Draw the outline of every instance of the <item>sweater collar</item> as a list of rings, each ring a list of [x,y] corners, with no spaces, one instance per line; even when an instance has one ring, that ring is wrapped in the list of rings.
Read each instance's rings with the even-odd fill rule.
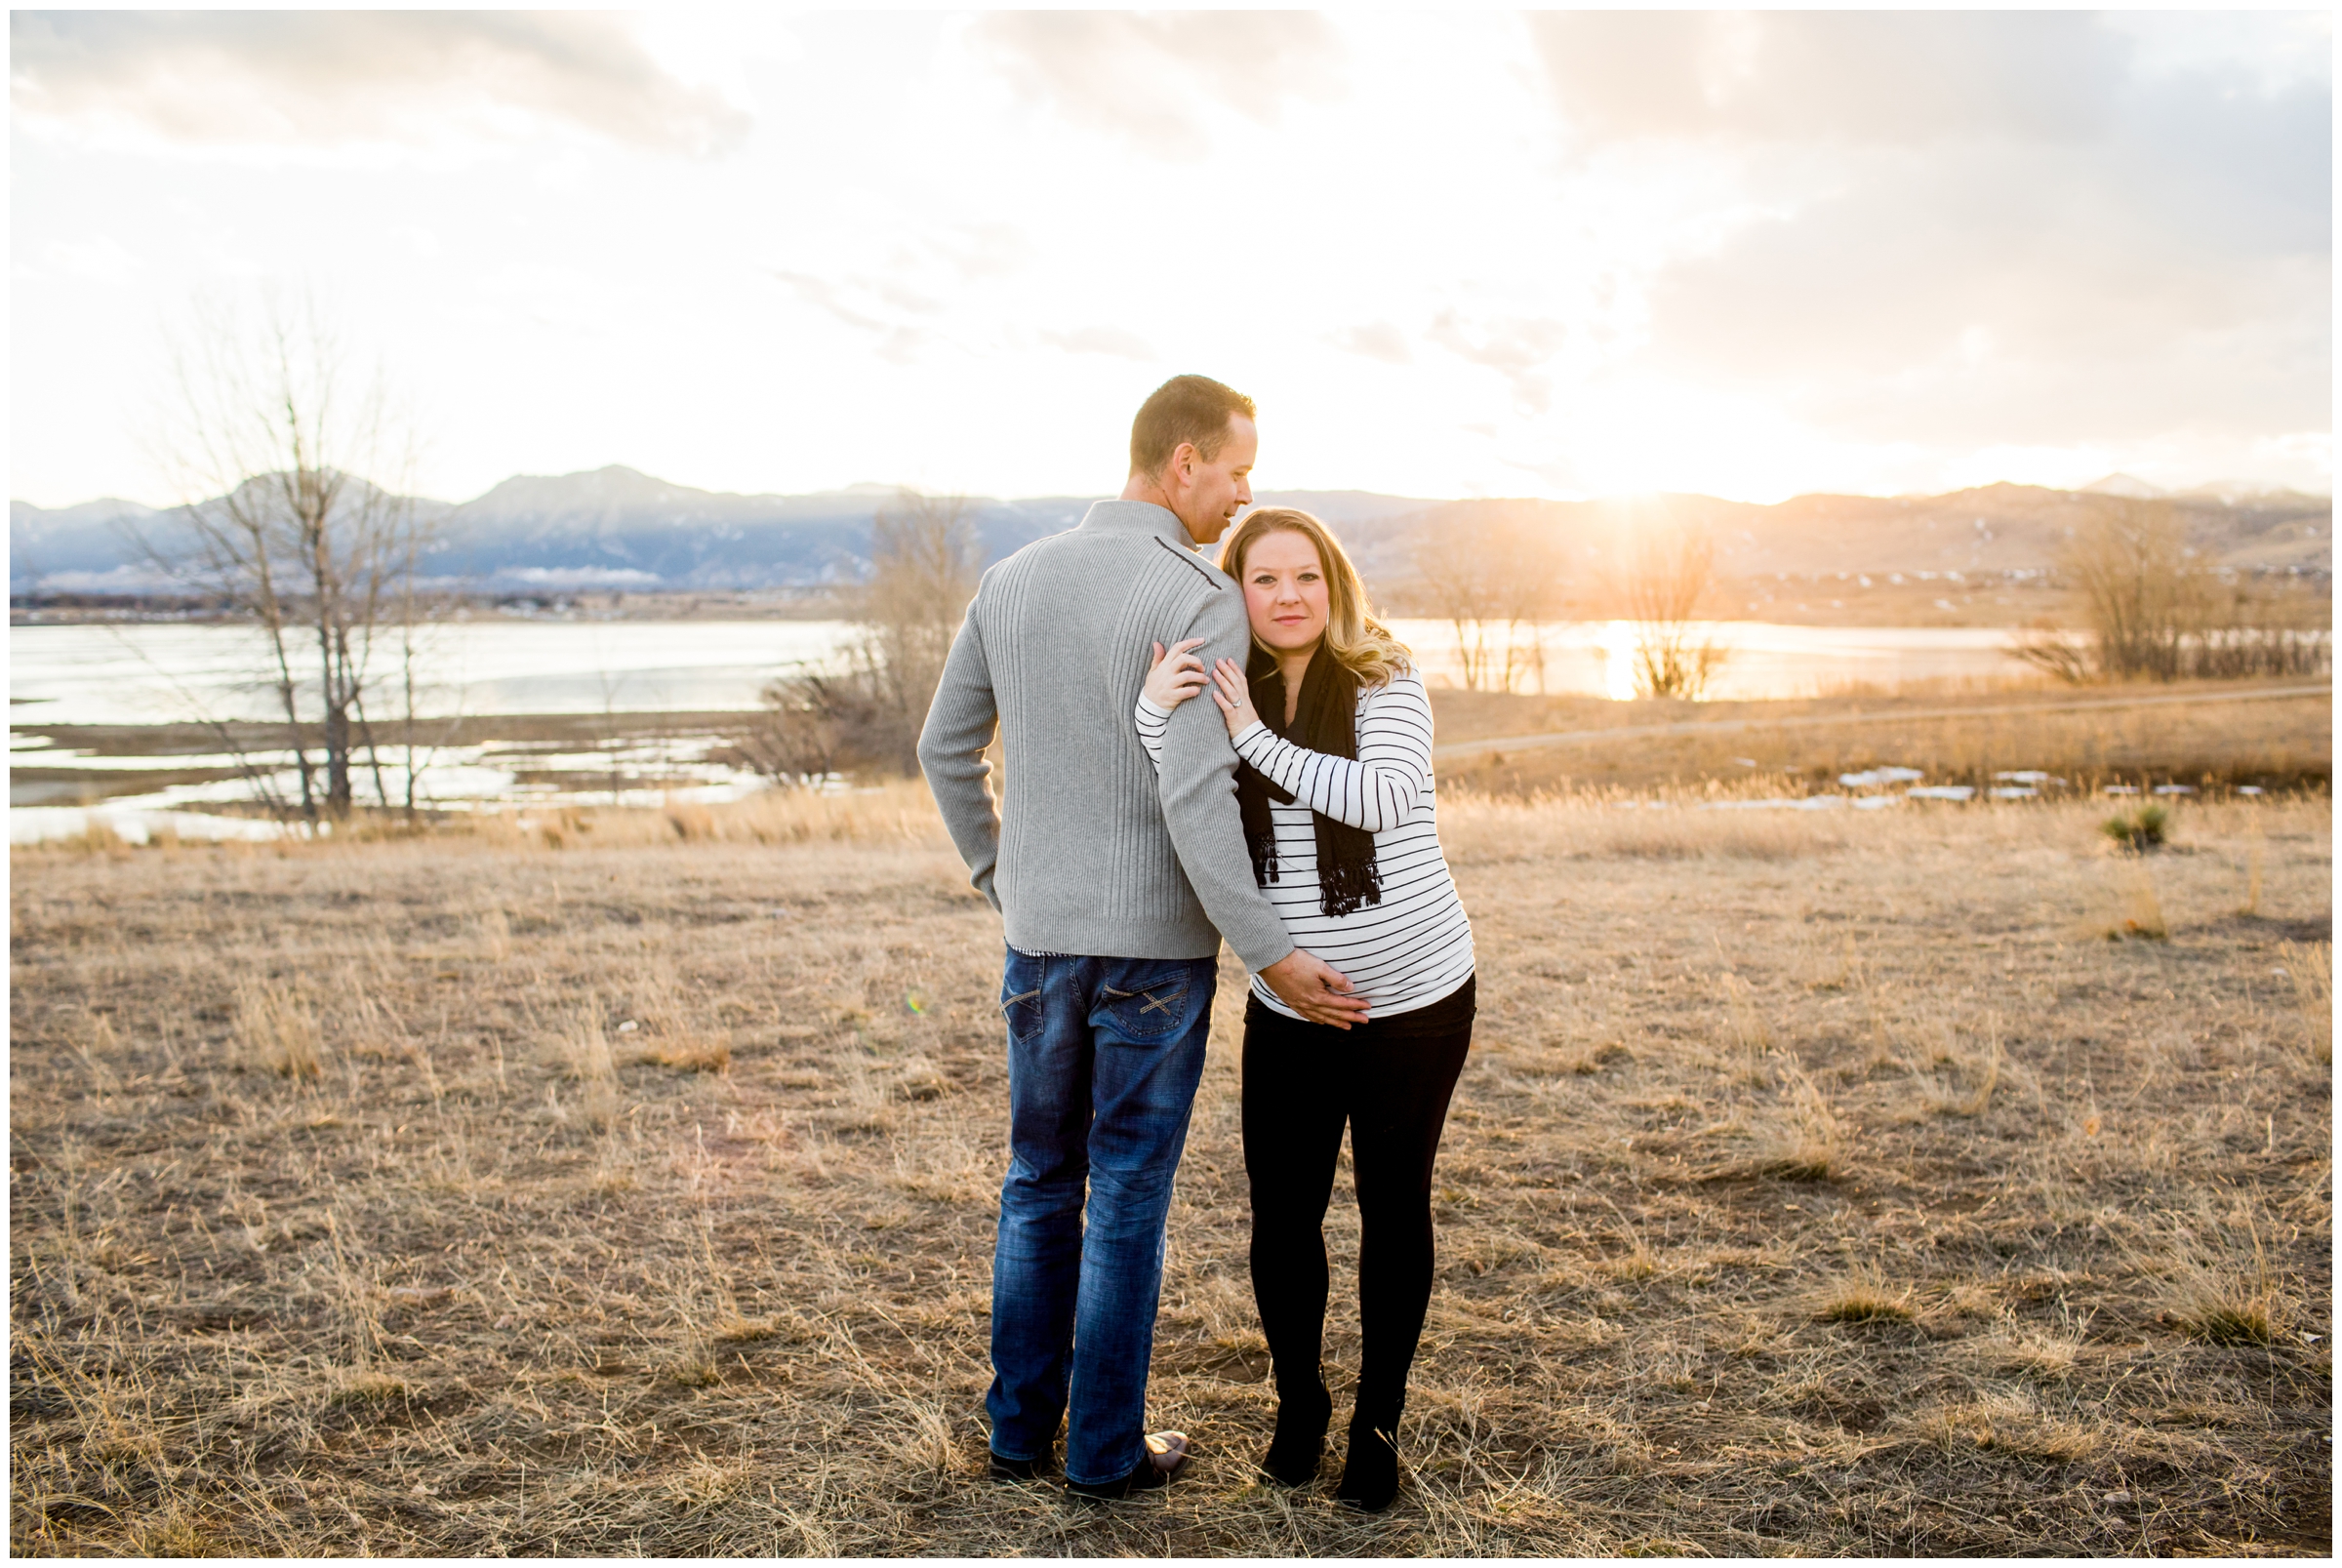
[[[1151,533],[1180,549],[1192,552],[1198,548],[1178,516],[1167,508],[1149,503],[1116,499],[1093,502],[1079,526],[1080,530],[1103,533]]]

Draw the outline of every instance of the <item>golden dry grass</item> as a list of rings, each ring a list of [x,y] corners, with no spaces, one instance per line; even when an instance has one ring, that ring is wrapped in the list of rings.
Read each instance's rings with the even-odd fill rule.
[[[1252,1480],[1272,1414],[1247,1279],[1230,970],[1174,1212],[1151,1403],[1199,1443],[1194,1472],[1164,1495],[1099,1510],[982,1478],[988,1277],[1005,1092],[996,1012],[997,932],[912,789],[697,814],[586,814],[458,836],[303,847],[18,852],[12,908],[12,1548],[31,1553],[1910,1553],[2324,1551],[2330,1490],[2330,812],[2322,797],[2178,807],[2173,849],[2143,863],[2104,849],[2086,803],[1809,814],[1616,810],[1599,798],[1448,800],[1442,828],[1480,944],[1483,1017],[1438,1165],[1439,1277],[1401,1443],[1411,1481],[1388,1516],[1346,1515],[1320,1487],[1290,1495]],[[1328,1340],[1338,1401],[1356,1363],[1355,1309],[1338,1296]],[[2144,865],[2167,940],[2125,931]],[[1328,1228],[1342,1283],[1355,1256],[1355,1215],[1339,1200]]]
[[[2234,702],[2237,696],[2315,682],[2267,681],[2079,688],[2041,684],[1963,691],[1931,690],[1923,685],[1793,702],[1631,703],[1446,692],[1433,696],[1441,744],[1488,742],[1512,735],[1687,724],[1703,726],[1684,733],[1586,740],[1561,747],[1460,755],[1442,773],[1487,793],[1514,793],[1741,778],[1834,787],[1837,775],[1889,764],[1921,768],[1933,782],[1990,784],[1996,772],[2041,769],[2086,790],[2106,782],[2331,786],[2331,695]],[[1944,713],[1944,709],[2114,701],[2156,698],[2158,706],[2054,711]],[[1832,719],[1801,728],[1797,719]]]

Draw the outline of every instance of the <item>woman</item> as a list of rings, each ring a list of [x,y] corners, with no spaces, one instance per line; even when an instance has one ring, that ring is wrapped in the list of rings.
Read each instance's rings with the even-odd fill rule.
[[[1388,1508],[1398,1487],[1395,1434],[1433,1278],[1432,1173],[1444,1117],[1467,1053],[1475,1010],[1472,934],[1435,835],[1431,705],[1406,650],[1372,619],[1355,569],[1317,518],[1294,508],[1253,510],[1226,542],[1221,567],[1242,585],[1254,642],[1245,668],[1224,659],[1208,675],[1187,643],[1156,656],[1135,715],[1142,740],[1157,759],[1169,711],[1205,689],[1222,710],[1240,760],[1236,790],[1257,879],[1280,910],[1295,944],[1340,970],[1371,1006],[1356,1026],[1312,1024],[1288,1011],[1256,978],[1247,1006],[1242,1058],[1242,1134],[1252,1211],[1251,1271],[1278,1391],[1277,1429],[1261,1468],[1276,1481],[1298,1487],[1315,1476],[1332,1408],[1319,1364],[1329,1276],[1321,1227],[1347,1122],[1361,1221],[1359,1274],[1362,1361],[1338,1498],[1369,1512]]]

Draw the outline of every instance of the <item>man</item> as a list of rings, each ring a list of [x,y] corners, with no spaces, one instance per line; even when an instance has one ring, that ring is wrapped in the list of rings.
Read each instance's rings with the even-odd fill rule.
[[[918,745],[923,769],[975,887],[1002,913],[1007,949],[1001,1004],[1009,1034],[1011,1164],[1002,1191],[994,1266],[990,1454],[995,1476],[1031,1478],[1066,1420],[1065,1478],[1073,1493],[1105,1499],[1166,1484],[1186,1462],[1185,1435],[1145,1433],[1145,1400],[1171,1189],[1204,1059],[1221,938],[1295,1010],[1320,1022],[1345,1022],[1363,1009],[1341,975],[1292,945],[1275,910],[1255,885],[1233,792],[1234,754],[1213,704],[1186,703],[1171,718],[1158,776],[1131,721],[1151,645],[1200,639],[1199,657],[1244,659],[1249,635],[1241,589],[1197,556],[1246,504],[1258,441],[1253,401],[1207,378],[1182,375],[1150,396],[1132,425],[1130,478],[1119,500],[1094,503],[1077,528],[1031,544],[987,572],[954,642]],[[983,754],[998,727],[1006,774],[996,813]]]

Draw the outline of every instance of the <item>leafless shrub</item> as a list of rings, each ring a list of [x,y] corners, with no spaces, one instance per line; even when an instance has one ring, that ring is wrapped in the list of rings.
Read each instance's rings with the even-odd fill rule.
[[[937,497],[905,489],[873,518],[870,577],[852,597],[859,629],[846,649],[843,667],[801,670],[769,683],[759,695],[760,710],[731,733],[731,755],[785,787],[816,788],[850,768],[884,767],[909,778],[917,776],[916,742],[949,649],[978,583],[983,557],[972,504],[963,497]]]
[[[2007,649],[2013,656],[2066,681],[2141,678],[2160,680],[2315,674],[2330,663],[2330,642],[2306,618],[2306,606],[2261,591],[2243,577],[2211,569],[2187,545],[2182,514],[2168,502],[2106,497],[2077,529],[2061,556],[2060,570],[2083,600],[2086,637],[2039,624],[2020,633]]]
[[[1705,638],[1693,640],[1697,614],[1715,580],[1715,544],[1713,537],[1699,525],[1660,515],[1636,517],[1622,591],[1635,626],[1636,694],[1641,697],[1697,700],[1704,696],[1726,663],[1729,651]]]
[[[732,734],[732,751],[739,761],[784,787],[816,789],[844,769],[882,758],[893,742],[885,714],[868,680],[857,673],[804,672],[769,682],[759,694],[760,710]]]
[[[2005,651],[2015,659],[2069,684],[2082,684],[2090,680],[2095,666],[2092,647],[2086,638],[2041,620],[2015,631]]]
[[[1439,618],[1449,622],[1457,639],[1459,672],[1467,691],[1545,690],[1545,662],[1539,619],[1549,611],[1561,583],[1561,559],[1551,538],[1539,530],[1533,515],[1477,504],[1441,516],[1422,531],[1413,560],[1422,593]]]
[[[916,743],[953,639],[977,587],[983,560],[973,505],[962,496],[927,496],[906,488],[873,519],[871,570],[857,606],[862,630],[853,652],[854,666],[873,709],[875,736],[890,762],[906,777],[917,775]]]

